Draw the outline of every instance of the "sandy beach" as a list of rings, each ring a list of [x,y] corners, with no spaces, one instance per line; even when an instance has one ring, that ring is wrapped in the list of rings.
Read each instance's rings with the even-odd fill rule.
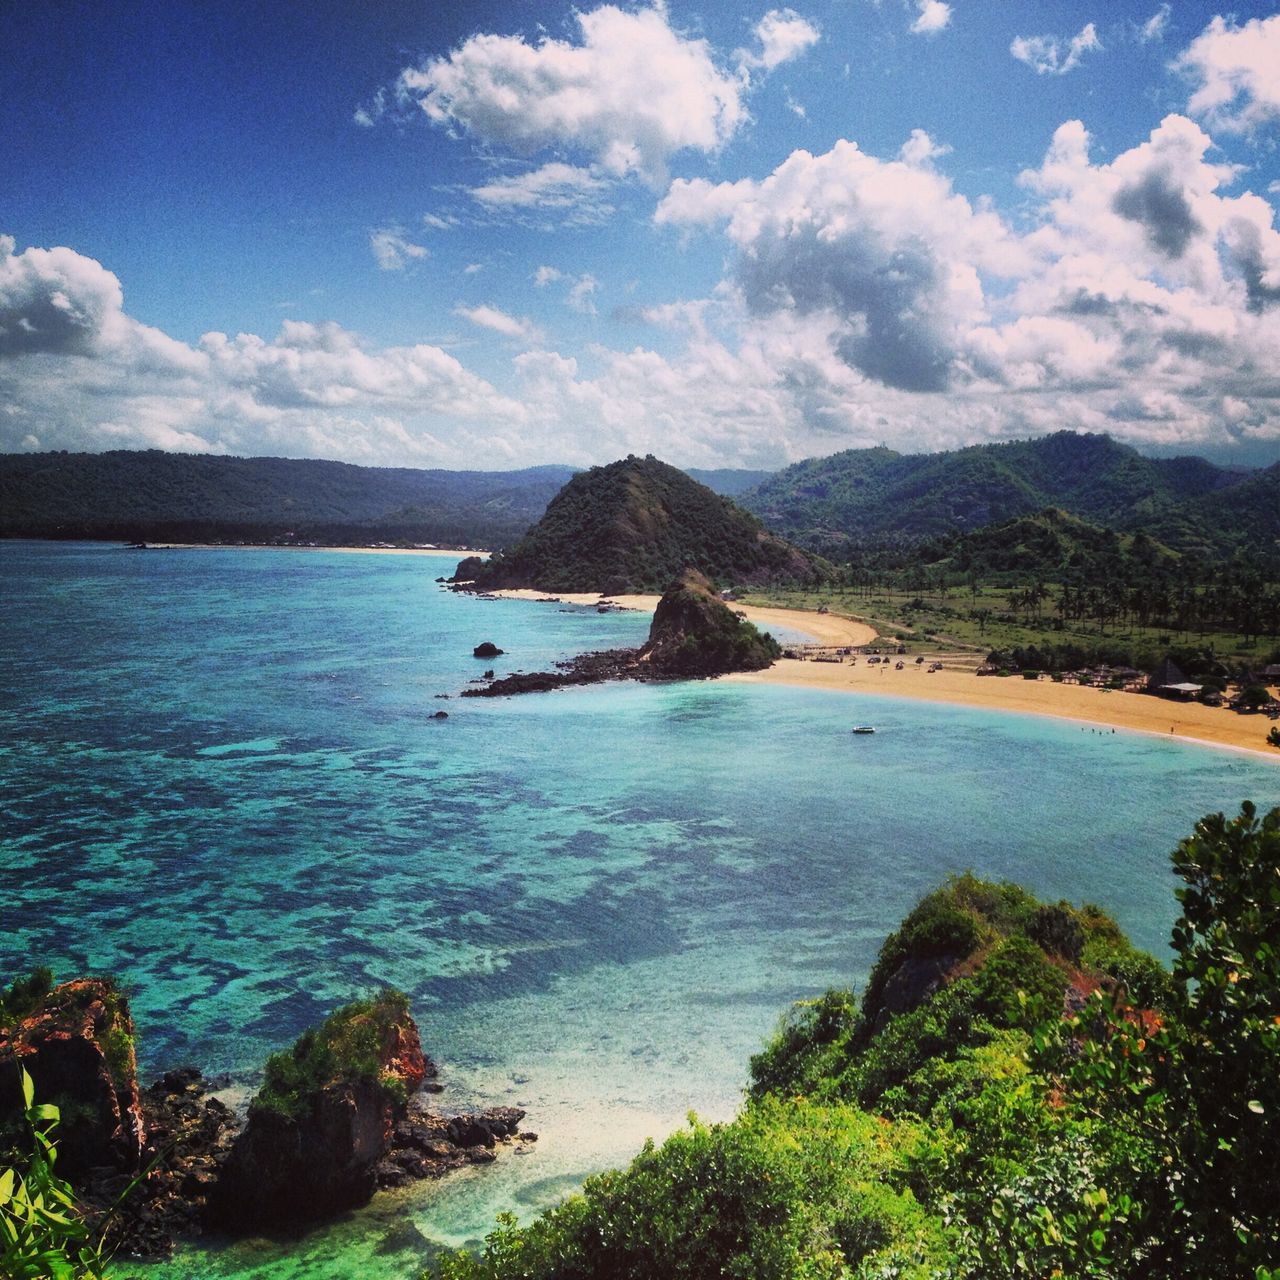
[[[1230,710],[1168,700],[1149,695],[1054,683],[1049,679],[1030,681],[1017,677],[979,677],[968,669],[946,668],[929,674],[928,661],[918,666],[912,658],[899,672],[893,663],[870,665],[861,656],[856,663],[823,663],[782,659],[768,671],[727,676],[733,681],[782,683],[799,687],[900,697],[1066,719],[1091,727],[1124,729],[1250,751],[1280,766],[1280,751],[1265,743],[1272,722],[1262,715],[1241,715]]]
[[[732,675],[724,679],[748,683],[776,683],[831,691],[877,694],[1066,719],[1094,728],[1117,728],[1249,751],[1280,766],[1280,751],[1265,743],[1272,722],[1262,715],[1243,716],[1229,710],[1136,694],[1012,677],[977,677],[962,655],[937,654],[937,659],[955,664],[929,674],[930,659],[919,665],[911,657],[899,671],[893,662],[869,665],[864,657],[837,663],[782,659],[767,671]],[[835,614],[733,605],[755,624],[803,633],[824,645],[857,646],[873,643],[877,634],[871,625]],[[609,596],[615,604],[652,613],[659,597],[655,595]],[[496,593],[509,599],[548,600],[548,593],[531,590],[510,590]],[[601,597],[594,593],[559,595],[565,603],[595,605]]]

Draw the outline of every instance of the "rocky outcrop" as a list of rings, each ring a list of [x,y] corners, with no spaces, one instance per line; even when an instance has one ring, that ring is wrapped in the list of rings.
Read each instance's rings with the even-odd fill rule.
[[[706,676],[768,668],[781,654],[781,648],[769,634],[759,632],[752,624],[729,608],[716,594],[705,576],[693,569],[688,569],[668,588],[657,605],[648,640],[639,653],[640,663],[667,676]]]
[[[58,1173],[73,1180],[86,1177],[95,1168],[133,1174],[140,1168],[145,1143],[143,1119],[136,1078],[133,1026],[126,998],[110,978],[83,978],[48,988],[6,1026],[0,1011],[0,1126],[11,1126],[22,1114],[20,1072],[24,1067],[31,1077],[38,1102],[58,1105],[64,1119],[59,1135]]]
[[[209,1224],[232,1234],[316,1220],[367,1201],[374,1191],[495,1159],[497,1144],[534,1143],[537,1134],[518,1132],[524,1112],[510,1107],[451,1117],[429,1111],[423,1097],[441,1090],[404,996],[390,991],[342,1008],[267,1063],[264,1085],[244,1120],[212,1092],[213,1086],[194,1066],[171,1070],[144,1091],[137,1086],[131,1021],[125,999],[110,979],[81,979],[55,987],[45,969],[0,991],[0,1136],[27,1142],[19,1068],[32,1075],[37,1102],[59,1105],[57,1171],[71,1181],[87,1217],[100,1220],[107,1248],[118,1257],[153,1258],[170,1254],[177,1239],[197,1235]]]
[[[305,1033],[290,1051],[268,1060],[266,1084],[250,1106],[248,1123],[235,1142],[215,1186],[210,1206],[218,1222],[238,1229],[315,1219],[367,1202],[377,1185],[376,1167],[389,1150],[396,1125],[407,1118],[407,1100],[436,1069],[422,1051],[417,1030],[403,996],[386,991],[374,1000],[351,1004],[331,1015],[317,1031]]]

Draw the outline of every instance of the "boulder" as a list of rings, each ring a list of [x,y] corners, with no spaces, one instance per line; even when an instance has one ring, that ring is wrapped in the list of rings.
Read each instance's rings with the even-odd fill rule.
[[[479,658],[489,658],[502,655],[504,651],[488,640],[476,646],[473,650],[473,656]]]
[[[291,1050],[269,1059],[264,1087],[250,1105],[249,1118],[225,1163],[210,1206],[216,1222],[239,1231],[251,1226],[270,1227],[320,1218],[367,1202],[375,1189],[398,1122],[405,1118],[408,1098],[436,1068],[422,1053],[418,1032],[402,995],[388,991],[373,999],[348,1005],[332,1014],[319,1029],[305,1033]]]

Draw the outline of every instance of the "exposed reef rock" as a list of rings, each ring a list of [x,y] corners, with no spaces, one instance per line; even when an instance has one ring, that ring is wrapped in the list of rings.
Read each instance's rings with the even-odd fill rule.
[[[494,657],[502,655],[504,651],[492,642],[486,641],[474,647],[473,652],[473,656],[479,658],[485,658]]]
[[[626,679],[648,681],[701,677],[768,668],[781,654],[781,648],[771,636],[761,632],[719,600],[705,576],[688,568],[666,591],[657,605],[646,644],[637,650],[610,650],[585,654],[557,665],[556,671],[513,674],[461,692],[463,697],[489,697],[548,691],[563,687]]]

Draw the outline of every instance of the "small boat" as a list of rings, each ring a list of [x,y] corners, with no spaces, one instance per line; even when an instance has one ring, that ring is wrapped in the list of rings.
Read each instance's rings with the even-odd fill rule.
[[[876,731],[873,726],[859,725],[852,728],[851,733],[862,735],[874,734]]]

